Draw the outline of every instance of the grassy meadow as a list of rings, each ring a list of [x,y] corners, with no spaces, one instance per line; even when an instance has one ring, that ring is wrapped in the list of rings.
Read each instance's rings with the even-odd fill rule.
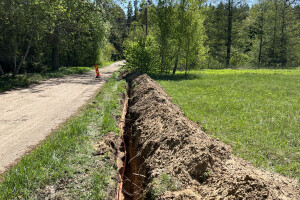
[[[167,93],[171,96],[174,103],[180,106],[185,115],[192,120],[200,124],[203,130],[209,134],[220,139],[226,143],[232,145],[235,154],[251,162],[256,166],[283,174],[300,180],[300,70],[273,70],[269,69],[249,70],[236,70],[227,69],[223,70],[213,70],[191,71],[186,79],[183,73],[178,74],[174,77],[171,76],[162,78],[154,77],[163,87]]]

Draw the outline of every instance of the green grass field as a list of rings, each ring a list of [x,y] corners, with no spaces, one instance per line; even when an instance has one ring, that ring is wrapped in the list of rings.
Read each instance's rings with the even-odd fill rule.
[[[172,98],[173,102],[179,105],[186,116],[192,120],[200,124],[203,130],[212,135],[233,146],[235,154],[251,162],[256,166],[280,173],[287,176],[294,177],[300,180],[300,70],[231,70],[214,70],[192,71],[186,79],[183,74],[161,78],[153,77],[163,86],[166,91]]]
[[[58,130],[48,138],[36,149],[31,153],[23,157],[19,163],[0,178],[0,199],[45,199],[38,195],[38,191],[49,185],[60,185],[63,181],[65,188],[63,199],[108,199],[108,195],[109,187],[117,188],[114,177],[116,174],[115,168],[104,158],[95,157],[92,153],[94,152],[93,145],[100,140],[103,135],[109,132],[114,132],[119,135],[119,128],[115,118],[119,118],[123,107],[119,104],[122,94],[126,94],[126,89],[127,83],[123,80],[118,80],[118,73],[115,73],[105,84],[97,96],[88,103],[77,115],[73,117]],[[99,165],[100,158],[103,165]]]

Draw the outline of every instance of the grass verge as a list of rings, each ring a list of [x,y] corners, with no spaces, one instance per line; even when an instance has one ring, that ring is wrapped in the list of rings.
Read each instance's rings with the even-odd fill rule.
[[[170,76],[161,78],[154,77],[164,88],[168,94],[172,97],[173,102],[179,105],[186,116],[192,120],[200,124],[203,130],[212,135],[233,146],[234,153],[260,167],[273,171],[275,171],[287,176],[294,177],[300,180],[300,136],[299,132],[300,128],[300,70],[228,70],[214,70],[192,71],[186,79],[183,73],[180,73],[176,76]]]
[[[122,108],[119,104],[121,96],[120,94],[126,93],[126,82],[122,80],[118,80],[118,73],[115,73],[107,82],[100,91],[98,95],[76,116],[72,118],[57,131],[55,132],[36,149],[31,153],[23,157],[20,162],[3,176],[3,180],[0,184],[0,199],[43,199],[47,196],[51,195],[55,195],[59,198],[76,199],[105,199],[107,196],[107,187],[114,185],[113,177],[115,172],[113,167],[103,158],[93,156],[93,146],[102,136],[108,132],[112,132],[119,133],[118,125],[115,119],[120,116]],[[60,194],[52,194],[53,187],[56,187],[56,192],[60,190],[64,192]]]
[[[14,77],[10,75],[8,75],[0,76],[0,93],[14,88],[22,87],[26,87],[30,85],[30,84],[37,83],[44,80],[51,78],[55,78],[73,74],[82,74],[92,70],[95,67],[62,67],[58,69],[60,70],[54,71],[48,70],[42,73],[37,73],[21,74]],[[108,61],[103,64],[100,68],[102,68],[107,66],[117,61]]]
[[[98,67],[101,68],[102,68],[114,63],[114,62],[118,62],[116,61],[108,61],[104,62],[101,66]]]

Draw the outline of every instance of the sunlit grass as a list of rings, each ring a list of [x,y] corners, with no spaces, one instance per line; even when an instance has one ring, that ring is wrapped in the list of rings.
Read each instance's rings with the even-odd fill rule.
[[[66,185],[67,189],[63,195],[69,195],[67,199],[107,199],[108,183],[114,181],[110,174],[115,173],[113,167],[108,162],[104,168],[98,168],[99,157],[94,157],[92,153],[94,152],[93,146],[102,136],[108,132],[112,132],[119,133],[118,125],[115,119],[120,116],[122,108],[119,104],[122,94],[126,93],[126,81],[117,79],[119,74],[115,73],[112,78],[108,80],[96,97],[75,116],[54,133],[36,149],[31,153],[23,157],[21,161],[4,175],[0,184],[0,199],[40,199],[36,191],[47,185],[54,185],[61,180],[65,179],[69,180],[79,176],[80,182],[74,187],[71,185]],[[80,176],[87,175],[82,178]]]
[[[159,82],[171,96],[174,103],[178,104],[182,109],[185,115],[195,122],[199,123],[206,132],[233,146],[234,153],[248,160],[257,166],[281,173],[287,176],[296,177],[300,181],[300,70],[271,70],[267,69],[251,70],[234,70],[226,69],[224,70],[214,70],[192,71],[186,79],[180,74],[173,78],[156,78]]]

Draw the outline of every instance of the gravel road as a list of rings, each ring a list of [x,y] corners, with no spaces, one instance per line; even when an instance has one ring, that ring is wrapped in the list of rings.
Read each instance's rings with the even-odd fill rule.
[[[124,64],[124,60],[112,64],[104,68],[100,69],[101,78],[96,80],[94,71],[85,74],[68,76],[60,78],[56,78],[47,80],[24,89],[18,89],[0,93],[0,173],[4,171],[15,163],[25,154],[32,149],[42,141],[54,130],[61,124],[78,111],[78,109],[86,103],[102,86],[107,79]]]

